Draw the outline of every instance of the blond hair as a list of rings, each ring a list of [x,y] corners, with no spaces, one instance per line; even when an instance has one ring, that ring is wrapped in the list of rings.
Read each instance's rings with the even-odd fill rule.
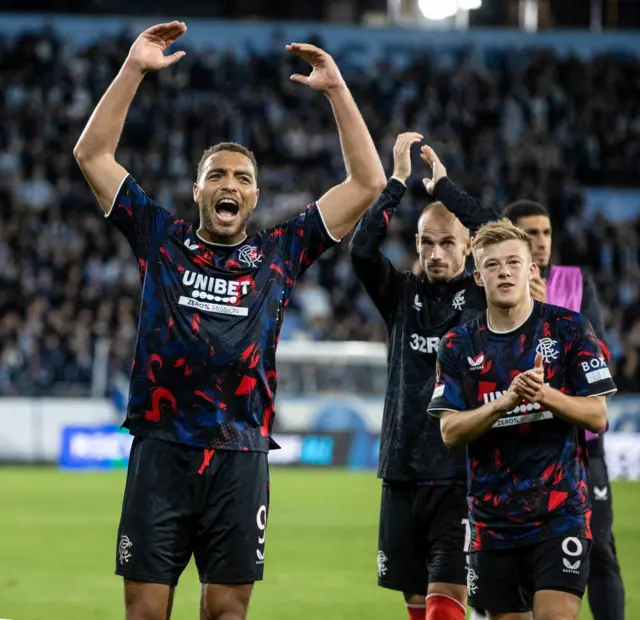
[[[472,253],[477,266],[479,263],[479,258],[478,253],[486,247],[508,241],[516,240],[525,242],[530,254],[532,251],[532,240],[529,234],[516,226],[508,218],[503,219],[486,223],[479,228],[472,242]]]

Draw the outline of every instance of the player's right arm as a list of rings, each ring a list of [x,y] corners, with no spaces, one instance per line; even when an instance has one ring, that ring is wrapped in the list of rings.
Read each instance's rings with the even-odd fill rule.
[[[440,425],[443,441],[447,447],[451,448],[472,442],[488,432],[501,417],[522,401],[522,397],[515,393],[513,385],[499,398],[476,409],[470,409],[462,385],[460,370],[461,366],[456,359],[456,340],[460,337],[455,330],[443,336],[439,349],[437,361],[436,383],[431,401],[428,407],[428,413],[440,417]]]
[[[127,174],[126,170],[116,161],[115,154],[129,107],[146,72],[166,67],[178,61],[185,53],[180,51],[166,57],[163,52],[186,31],[186,24],[175,21],[170,23],[160,24],[147,29],[136,39],[119,73],[96,107],[78,141],[73,152],[75,158],[104,211],[108,213]]]
[[[422,179],[428,193],[441,203],[459,219],[461,223],[473,233],[484,223],[500,219],[501,215],[494,207],[486,205],[469,194],[448,178],[446,169],[432,148],[425,144],[421,149],[421,159],[432,168],[432,179]]]
[[[398,135],[394,148],[394,169],[392,177],[374,205],[363,215],[352,236],[349,247],[351,262],[358,278],[385,320],[389,320],[398,297],[398,292],[401,285],[402,275],[382,253],[381,247],[386,238],[390,222],[406,190],[406,182],[411,173],[410,149],[412,144],[418,142],[423,138],[419,133],[408,132]]]

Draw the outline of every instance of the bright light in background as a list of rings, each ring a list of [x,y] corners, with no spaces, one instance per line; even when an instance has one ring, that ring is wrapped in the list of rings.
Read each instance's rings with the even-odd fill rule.
[[[482,4],[482,0],[418,0],[418,6],[425,18],[432,20],[442,20],[454,16],[460,10],[471,10],[480,8]]]
[[[472,10],[479,9],[482,5],[482,0],[458,0],[458,6],[460,10]]]
[[[418,5],[425,18],[433,20],[442,20],[455,15],[458,9],[458,0],[419,0]]]

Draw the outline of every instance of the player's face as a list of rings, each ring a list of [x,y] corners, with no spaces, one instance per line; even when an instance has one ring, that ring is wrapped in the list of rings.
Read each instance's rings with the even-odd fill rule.
[[[474,275],[477,284],[484,287],[488,302],[500,308],[510,308],[526,301],[530,296],[528,282],[534,276],[535,268],[531,258],[527,244],[520,240],[510,240],[504,242],[488,246],[479,251],[477,255],[477,268]]]
[[[429,210],[421,217],[418,224],[418,232],[416,236],[416,245],[420,264],[430,282],[445,282],[459,275],[464,269],[465,261],[469,251],[469,240],[467,231],[455,216],[450,213],[442,212],[438,210]]]
[[[257,187],[254,167],[250,159],[241,153],[230,151],[221,151],[212,155],[205,164],[201,175],[194,187],[194,199],[200,208],[201,227],[210,233],[213,241],[232,244],[241,241],[245,234],[247,221],[257,202],[259,191]]]
[[[552,231],[550,221],[548,217],[541,215],[536,215],[519,218],[517,225],[532,237],[532,254],[534,262],[540,267],[544,268],[548,266],[550,262],[552,239]]]

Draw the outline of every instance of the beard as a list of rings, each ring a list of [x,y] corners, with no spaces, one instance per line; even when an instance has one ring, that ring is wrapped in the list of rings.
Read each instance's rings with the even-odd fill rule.
[[[200,224],[201,228],[207,231],[214,238],[223,240],[232,238],[238,235],[242,230],[246,223],[246,218],[242,219],[239,215],[236,221],[231,226],[225,226],[214,223],[210,210],[205,206],[201,204],[199,205],[200,219]]]

